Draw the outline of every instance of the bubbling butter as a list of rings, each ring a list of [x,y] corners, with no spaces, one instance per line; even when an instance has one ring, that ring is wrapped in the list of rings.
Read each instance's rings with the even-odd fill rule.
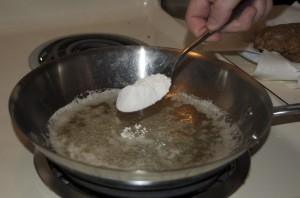
[[[145,170],[156,171],[178,169],[201,165],[218,160],[230,155],[234,149],[238,148],[243,143],[243,135],[236,124],[227,122],[229,119],[227,113],[221,110],[210,101],[202,99],[182,93],[173,93],[169,94],[159,103],[155,105],[156,111],[144,111],[143,114],[137,113],[123,113],[117,110],[115,104],[120,90],[116,89],[99,92],[91,92],[83,99],[78,98],[69,104],[55,112],[48,123],[50,141],[53,148],[56,152],[62,155],[84,163],[96,166],[127,170]]]

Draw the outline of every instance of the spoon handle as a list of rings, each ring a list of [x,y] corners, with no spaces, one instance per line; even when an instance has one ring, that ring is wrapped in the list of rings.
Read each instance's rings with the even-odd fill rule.
[[[209,37],[216,32],[214,31],[212,32],[208,30],[207,30],[199,36],[194,42],[187,47],[182,50],[181,51],[173,60],[172,62],[173,66],[173,68],[172,66],[173,69],[172,74],[173,72],[176,68],[177,68],[178,64],[185,55],[199,44],[206,40]]]

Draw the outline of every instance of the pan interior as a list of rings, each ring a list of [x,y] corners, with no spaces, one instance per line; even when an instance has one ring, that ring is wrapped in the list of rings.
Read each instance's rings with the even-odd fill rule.
[[[243,135],[236,124],[232,124],[228,114],[217,107],[211,101],[205,100],[183,93],[170,92],[164,99],[153,106],[138,112],[132,113],[123,113],[117,110],[115,104],[119,89],[113,89],[100,92],[90,92],[82,99],[78,98],[66,106],[57,111],[51,118],[49,122],[50,141],[55,151],[64,156],[92,165],[117,169],[157,171],[179,169],[201,165],[216,161],[231,154],[237,148],[239,148],[243,141]]]

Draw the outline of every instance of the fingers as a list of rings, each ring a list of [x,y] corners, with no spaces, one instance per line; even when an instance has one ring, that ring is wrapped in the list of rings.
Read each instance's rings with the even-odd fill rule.
[[[222,32],[234,32],[245,31],[249,29],[251,29],[250,28],[254,22],[256,17],[257,11],[254,7],[250,6],[252,7],[247,7],[243,12],[238,18],[234,20],[230,23],[224,28],[223,27]]]
[[[266,11],[263,17],[266,17],[270,12],[273,6],[273,0],[266,0],[267,2]]]
[[[255,2],[254,0],[253,7],[255,7],[257,11],[257,13],[255,18],[255,22],[256,22],[261,19],[263,18],[270,12],[273,5],[273,1],[271,0],[266,0],[262,1],[260,0],[256,0]]]
[[[200,36],[203,32],[207,30],[206,23],[207,25],[207,19],[210,11],[210,7],[211,5],[209,1],[210,0],[191,0],[188,7],[186,17],[186,21],[190,30],[196,37]],[[207,39],[207,41],[217,41],[221,38],[219,34],[214,34]]]
[[[231,16],[233,11],[236,7],[241,1],[248,1],[246,0],[191,0],[187,11],[186,18],[187,23],[189,28],[194,35],[197,36],[201,35],[204,31],[208,29],[212,31],[216,30],[225,24],[229,20]],[[270,11],[273,5],[272,0],[253,0],[252,4],[246,7],[238,18],[234,20],[226,26],[223,30],[225,32],[231,32],[244,31],[249,29],[252,25],[255,22],[266,16]],[[220,39],[220,34],[214,34],[206,40],[209,41],[216,41]]]
[[[236,19],[235,19],[230,23],[222,30],[225,32],[233,32],[244,31],[249,30],[253,23],[254,23],[267,15],[270,11],[272,7],[272,0],[254,0],[251,5],[245,8],[241,15]],[[215,30],[222,26],[230,17],[234,8],[232,8],[232,6],[236,6],[237,4],[236,0],[231,2],[233,4],[226,6],[221,7],[224,3],[224,0],[215,0],[213,6],[211,7],[211,11],[207,24],[208,29],[213,30]],[[218,11],[219,9],[223,9],[223,12]]]
[[[209,16],[207,22],[207,28],[212,31],[214,31],[218,29],[226,23],[229,19],[234,9],[239,3],[242,0],[211,0],[212,4],[211,4]]]
[[[206,18],[208,17],[210,9],[210,5],[209,1],[205,0],[191,0],[188,7],[186,16],[186,20],[189,27],[191,31],[194,35],[198,36],[203,32],[205,31],[206,27]]]

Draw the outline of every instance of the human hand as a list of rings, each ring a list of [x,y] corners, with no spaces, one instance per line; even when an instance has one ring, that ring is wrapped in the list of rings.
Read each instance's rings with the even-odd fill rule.
[[[204,31],[208,30],[212,31],[216,30],[226,23],[229,20],[233,10],[242,0],[191,0],[188,7],[186,15],[186,20],[189,28],[193,34],[197,37],[201,35]],[[254,0],[251,5],[247,6],[239,16],[223,28],[221,32],[232,32],[245,31],[249,29],[252,25],[254,23],[265,16],[269,13],[271,9],[273,4],[272,0]],[[215,33],[205,41],[216,41],[220,40],[220,33]]]

